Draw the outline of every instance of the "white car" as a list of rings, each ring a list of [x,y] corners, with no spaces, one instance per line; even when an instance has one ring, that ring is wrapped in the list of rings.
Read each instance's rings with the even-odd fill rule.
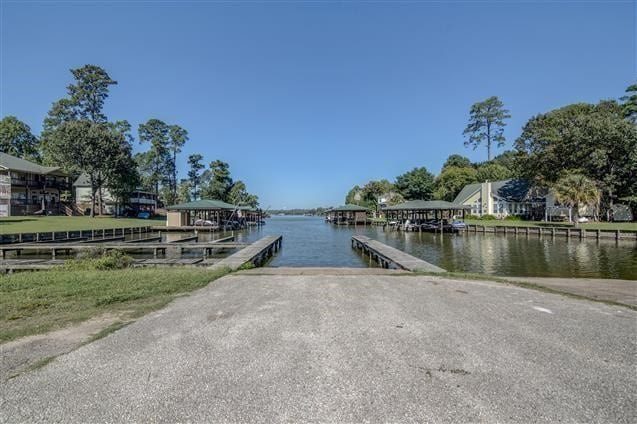
[[[589,219],[585,217],[579,217],[578,219],[577,217],[577,222],[580,223],[584,223],[589,222]]]

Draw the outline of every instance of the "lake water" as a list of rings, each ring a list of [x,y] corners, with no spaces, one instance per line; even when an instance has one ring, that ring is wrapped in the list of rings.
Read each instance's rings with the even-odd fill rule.
[[[267,220],[267,224],[259,228],[253,228],[237,234],[237,241],[253,241],[265,235],[278,234],[283,235],[283,248],[268,265],[297,267],[308,266],[359,267],[373,266],[351,247],[351,235],[356,234],[365,235],[397,248],[450,271],[491,274],[502,276],[532,276],[587,277],[637,279],[637,241],[598,240],[557,237],[492,234],[445,234],[387,231],[375,226],[337,226],[326,223],[319,217],[287,216],[276,216]]]

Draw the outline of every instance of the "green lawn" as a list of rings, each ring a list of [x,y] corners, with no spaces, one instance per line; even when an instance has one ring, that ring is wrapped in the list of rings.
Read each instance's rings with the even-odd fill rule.
[[[474,225],[495,226],[544,227],[568,227],[575,228],[576,225],[562,222],[549,222],[527,221],[495,220],[472,220],[468,219],[464,222]],[[584,228],[588,230],[594,230],[598,229],[605,230],[630,230],[637,231],[637,222],[588,222],[590,223],[578,224],[576,228]]]
[[[56,270],[36,272],[25,272],[0,276],[0,343],[29,335],[47,332],[109,312],[123,315],[127,319],[138,317],[152,310],[161,308],[177,296],[201,287],[227,273],[226,269],[213,271],[203,268],[128,268],[130,269],[99,271],[76,271]]]
[[[66,231],[90,229],[102,229],[134,227],[153,225],[165,225],[165,220],[163,217],[150,220],[129,218],[96,217],[92,218],[87,216],[55,216],[39,217],[31,216],[19,217],[6,217],[0,218],[0,234],[58,231]]]

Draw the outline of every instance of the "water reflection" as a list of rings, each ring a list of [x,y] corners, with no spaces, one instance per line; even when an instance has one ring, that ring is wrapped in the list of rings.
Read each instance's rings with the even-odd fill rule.
[[[427,233],[411,233],[384,231],[382,227],[360,226],[355,227],[333,226],[316,217],[272,217],[261,229],[253,229],[237,236],[239,240],[253,241],[267,234],[283,234],[283,249],[271,262],[270,266],[334,266],[361,267],[368,266],[365,260],[350,247],[351,236],[356,233],[366,235],[451,271],[483,273],[505,276],[540,276],[587,277],[637,279],[637,242],[631,241],[566,239],[562,237],[539,237],[535,235],[472,234],[446,235]]]

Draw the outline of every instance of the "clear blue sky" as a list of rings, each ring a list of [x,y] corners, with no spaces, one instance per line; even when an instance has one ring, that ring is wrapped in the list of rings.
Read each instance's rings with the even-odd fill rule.
[[[88,63],[103,66],[116,81],[105,110],[110,119],[128,119],[134,127],[152,117],[187,128],[191,139],[179,160],[181,175],[185,176],[187,155],[198,151],[208,162],[218,158],[230,163],[233,178],[244,180],[249,190],[260,195],[262,207],[306,207],[341,204],[348,189],[371,179],[390,178],[419,165],[437,173],[449,153],[465,154],[474,160],[485,160],[487,151],[464,149],[462,134],[471,104],[497,94],[513,114],[505,133],[509,147],[528,117],[569,103],[619,97],[637,75],[635,60],[635,2],[563,2],[344,2],[94,2],[10,2],[2,0],[0,115],[16,115],[38,133],[51,103],[65,95],[65,86],[72,81],[68,70]]]

